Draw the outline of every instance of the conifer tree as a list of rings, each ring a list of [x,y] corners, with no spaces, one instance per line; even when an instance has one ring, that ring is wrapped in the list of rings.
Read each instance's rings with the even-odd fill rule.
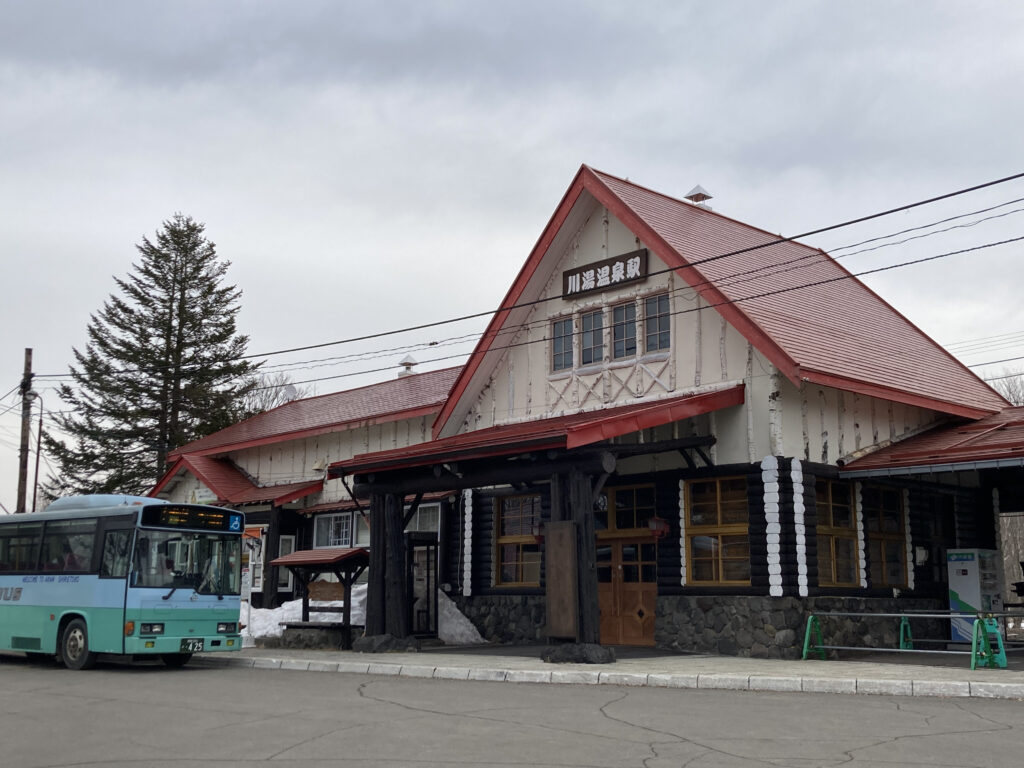
[[[140,258],[126,279],[114,278],[118,289],[89,320],[85,349],[73,349],[72,383],[59,386],[59,395],[66,405],[55,417],[61,436],[45,435],[47,453],[59,463],[59,473],[48,481],[48,493],[145,493],[165,471],[168,451],[232,424],[245,397],[256,384],[257,365],[243,359],[249,338],[235,332],[241,290],[223,283],[230,262],[218,258],[214,244],[204,237],[205,226],[180,213],[164,223],[151,242],[145,235],[137,248]]]

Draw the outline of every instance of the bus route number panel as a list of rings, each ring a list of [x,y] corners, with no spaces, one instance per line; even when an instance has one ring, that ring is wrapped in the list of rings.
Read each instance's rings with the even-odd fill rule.
[[[242,532],[243,516],[235,512],[207,507],[176,505],[154,505],[146,507],[142,510],[141,524],[145,526]]]

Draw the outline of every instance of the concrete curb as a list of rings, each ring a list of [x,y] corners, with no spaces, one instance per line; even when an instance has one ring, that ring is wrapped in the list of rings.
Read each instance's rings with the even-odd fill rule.
[[[599,685],[717,690],[786,692],[933,697],[1024,699],[1024,683],[1008,683],[959,680],[927,680],[839,677],[750,675],[720,672],[710,673],[646,673],[567,669],[512,669],[477,667],[414,665],[377,661],[328,661],[265,657],[204,656],[195,658],[192,663],[201,666],[391,676],[427,679],[546,684]]]

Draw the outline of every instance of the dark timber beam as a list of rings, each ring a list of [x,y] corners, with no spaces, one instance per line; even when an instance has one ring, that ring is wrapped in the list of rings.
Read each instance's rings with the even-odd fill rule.
[[[385,633],[386,620],[385,613],[386,539],[385,532],[384,495],[378,492],[370,493],[370,512],[369,516],[370,538],[369,561],[365,624],[365,632],[367,636],[381,635]]]
[[[410,635],[409,615],[410,611],[408,591],[407,592],[406,548],[403,519],[403,508],[404,494],[390,493],[385,496],[384,510],[386,547],[385,582],[385,633],[397,638],[404,638]]]
[[[270,609],[278,607],[278,567],[271,565],[272,561],[277,558],[280,552],[281,518],[282,512],[279,506],[273,505],[270,510],[268,526],[266,532],[264,558],[263,591],[263,607]]]
[[[460,475],[437,477],[430,471],[397,471],[384,474],[357,475],[352,488],[357,496],[367,496],[374,492],[407,495],[411,493],[454,490],[520,483],[550,479],[551,474],[560,474],[576,469],[588,474],[612,473],[617,463],[612,451],[606,450],[599,453],[583,457],[565,457],[554,461],[548,460],[505,461],[497,464],[492,461],[485,464],[462,465]]]
[[[404,518],[403,530],[407,527],[420,506],[424,493],[419,491],[415,496],[409,507],[408,511],[405,513]]]
[[[598,644],[600,640],[600,631],[597,576],[596,569],[596,548],[593,508],[594,497],[590,476],[578,470],[571,470],[568,478],[570,507],[577,534],[577,556],[578,570],[577,574],[578,616],[578,642]]]

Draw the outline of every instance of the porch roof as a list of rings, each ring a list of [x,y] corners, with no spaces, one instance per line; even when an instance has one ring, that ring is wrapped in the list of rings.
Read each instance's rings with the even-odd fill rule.
[[[843,469],[843,476],[864,476],[872,474],[901,474],[1024,465],[1024,407],[1012,407],[974,422],[938,427],[850,462]]]
[[[638,404],[491,427],[464,433],[407,447],[357,455],[350,459],[332,464],[328,469],[328,477],[337,477],[359,473],[390,471],[452,461],[504,456],[526,451],[552,449],[571,449],[744,403],[744,387],[742,383],[711,391]]]
[[[364,548],[322,548],[316,549],[295,551],[287,555],[280,556],[271,561],[271,565],[286,567],[328,567],[343,563],[354,566],[367,566],[369,562],[369,551]]]

